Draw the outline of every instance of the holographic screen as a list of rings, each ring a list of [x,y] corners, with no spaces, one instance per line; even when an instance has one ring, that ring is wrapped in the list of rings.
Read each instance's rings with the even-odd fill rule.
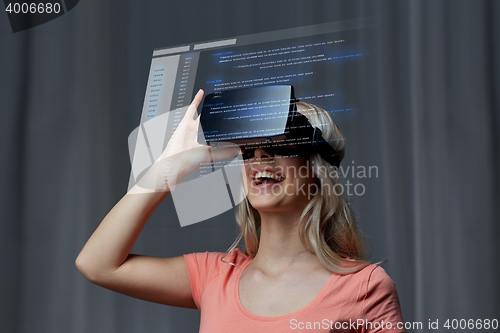
[[[366,87],[359,87],[357,79],[372,65],[373,51],[368,48],[366,42],[378,21],[377,16],[349,20],[241,36],[233,38],[155,49],[153,53],[140,124],[130,135],[128,140],[131,168],[128,189],[141,193],[165,191],[165,185],[161,186],[162,168],[156,163],[183,117],[196,92],[201,88],[207,94],[217,91],[266,85],[287,84],[294,86],[296,97],[301,101],[317,105],[326,110],[343,129],[354,126],[357,114],[363,110],[362,102]],[[242,170],[240,156],[235,158],[206,165],[187,177],[171,191],[180,226],[185,226],[204,221],[232,209],[246,197],[242,185]],[[156,180],[142,178],[146,174],[157,174]]]

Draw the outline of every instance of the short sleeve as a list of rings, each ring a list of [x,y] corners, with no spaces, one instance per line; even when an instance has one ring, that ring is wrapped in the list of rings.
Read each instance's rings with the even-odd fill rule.
[[[198,309],[201,310],[200,302],[204,291],[211,280],[222,272],[221,259],[224,254],[216,252],[203,252],[201,253],[193,253],[184,255],[189,274],[192,294],[193,299]]]
[[[382,267],[377,266],[370,274],[367,284],[363,302],[362,317],[366,321],[361,332],[406,332],[403,320],[396,288],[395,284]]]

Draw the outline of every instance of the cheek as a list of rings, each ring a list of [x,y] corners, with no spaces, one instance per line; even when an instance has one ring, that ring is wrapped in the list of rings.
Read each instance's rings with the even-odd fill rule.
[[[280,160],[280,165],[284,168],[296,169],[303,168],[301,169],[307,168],[311,168],[311,165],[308,157],[285,157],[281,159]]]
[[[241,165],[241,178],[243,185],[245,193],[248,193],[249,177],[251,170],[251,168],[248,162],[246,161],[244,161]]]
[[[279,167],[280,167],[287,177],[291,177],[293,179],[298,179],[300,182],[304,179],[314,178],[314,174],[310,163],[308,157],[291,157],[289,158],[284,158],[281,162]]]
[[[241,168],[241,172],[242,176],[245,181],[249,181],[248,180],[251,175],[252,170],[251,165],[247,162],[246,161],[242,164]]]
[[[286,163],[283,163],[282,167],[286,170],[286,175],[289,181],[287,183],[290,189],[293,187],[293,190],[296,196],[306,196],[310,198],[319,188],[317,180],[309,160],[307,157],[298,157],[294,158],[290,158],[286,160]]]

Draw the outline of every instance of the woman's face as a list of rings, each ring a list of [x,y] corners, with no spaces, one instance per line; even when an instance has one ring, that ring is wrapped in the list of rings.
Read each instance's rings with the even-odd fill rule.
[[[298,210],[302,211],[305,206],[309,201],[318,189],[309,159],[309,156],[295,156],[293,157],[278,155],[264,148],[257,148],[253,153],[253,157],[245,160],[244,165],[244,183],[248,199],[252,206],[260,212],[272,212]],[[245,148],[243,152],[245,155]]]

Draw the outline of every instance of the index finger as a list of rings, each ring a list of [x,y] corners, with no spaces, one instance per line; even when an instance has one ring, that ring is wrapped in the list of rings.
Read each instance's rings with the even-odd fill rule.
[[[197,109],[202,100],[203,100],[204,92],[202,89],[200,89],[195,96],[186,113],[186,116],[190,117],[190,119],[193,119]]]

